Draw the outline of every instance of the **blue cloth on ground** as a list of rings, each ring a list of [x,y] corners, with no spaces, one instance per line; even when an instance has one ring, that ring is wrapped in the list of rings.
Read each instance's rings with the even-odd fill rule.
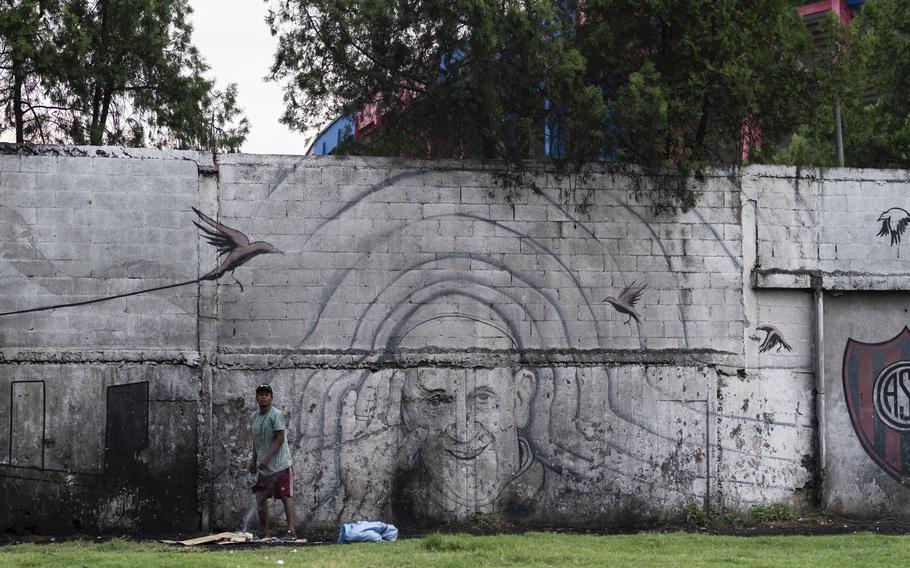
[[[340,544],[356,542],[372,542],[387,541],[391,542],[397,540],[398,530],[394,525],[376,521],[361,521],[354,523],[346,523],[342,525],[337,542]]]

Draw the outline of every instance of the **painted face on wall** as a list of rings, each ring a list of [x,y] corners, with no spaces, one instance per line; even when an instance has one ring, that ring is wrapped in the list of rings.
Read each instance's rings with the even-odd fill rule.
[[[402,418],[413,443],[417,446],[431,490],[446,511],[464,513],[476,510],[490,510],[504,488],[522,469],[522,453],[519,449],[519,432],[528,422],[530,402],[533,391],[533,373],[524,369],[514,372],[510,369],[407,369],[402,396]]]

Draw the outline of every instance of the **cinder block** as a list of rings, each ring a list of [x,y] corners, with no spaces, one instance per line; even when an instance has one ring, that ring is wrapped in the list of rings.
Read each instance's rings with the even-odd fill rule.
[[[90,158],[80,157],[62,156],[57,159],[57,164],[56,171],[63,174],[89,174],[93,173],[93,165],[94,159]]]
[[[729,337],[729,327],[727,321],[697,321],[694,326],[695,328],[695,337],[708,338],[721,342]],[[725,350],[729,349],[721,349]]]
[[[55,194],[52,192],[22,191],[17,189],[7,190],[0,184],[0,203],[7,207],[14,207],[18,209],[53,207],[55,206]]]
[[[650,240],[638,239],[620,239],[618,243],[619,245],[619,253],[623,255],[650,255],[652,251],[652,243]]]
[[[0,172],[19,172],[21,168],[21,156],[14,154],[2,154],[0,157]]]
[[[386,218],[394,220],[408,220],[419,219],[423,213],[421,204],[417,203],[397,203],[389,207]]]
[[[729,273],[738,278],[741,262],[741,257],[718,256],[704,257],[704,267],[705,271],[712,274],[723,273]],[[712,283],[712,286],[717,287],[715,283]]]
[[[56,172],[59,158],[55,156],[22,156],[20,163],[20,171],[25,172]]]
[[[22,192],[32,192],[36,190],[37,186],[37,174],[34,173],[24,172],[0,171],[0,191],[5,193]]]
[[[36,224],[53,226],[60,225],[72,225],[74,220],[73,209],[69,208],[45,207],[41,207],[36,210]]]
[[[428,218],[440,216],[450,216],[460,211],[460,209],[457,204],[453,202],[444,203],[440,203],[423,203],[421,217]]]
[[[542,205],[533,205],[517,204],[515,207],[515,212],[514,219],[520,221],[534,221],[546,218],[546,213],[547,207]]]

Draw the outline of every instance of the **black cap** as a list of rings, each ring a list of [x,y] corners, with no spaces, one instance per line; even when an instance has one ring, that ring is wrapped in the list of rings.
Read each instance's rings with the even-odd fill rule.
[[[256,392],[257,394],[263,391],[266,391],[270,393],[270,394],[273,393],[272,389],[270,385],[266,383],[262,383],[264,384],[259,384],[256,388]]]

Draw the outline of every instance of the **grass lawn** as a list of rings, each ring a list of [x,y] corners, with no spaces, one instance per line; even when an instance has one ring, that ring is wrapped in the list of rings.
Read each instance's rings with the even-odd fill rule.
[[[274,546],[255,549],[223,549],[177,548],[156,543],[115,540],[100,543],[77,541],[49,544],[21,544],[0,547],[0,566],[7,567],[179,567],[239,567],[310,566],[333,567],[347,566],[378,567],[572,566],[697,567],[731,566],[744,567],[895,566],[906,566],[910,557],[910,536],[888,536],[866,533],[830,536],[736,537],[684,533],[592,536],[539,533],[482,537],[462,535],[433,535],[420,539],[408,539],[395,543],[307,546]]]

